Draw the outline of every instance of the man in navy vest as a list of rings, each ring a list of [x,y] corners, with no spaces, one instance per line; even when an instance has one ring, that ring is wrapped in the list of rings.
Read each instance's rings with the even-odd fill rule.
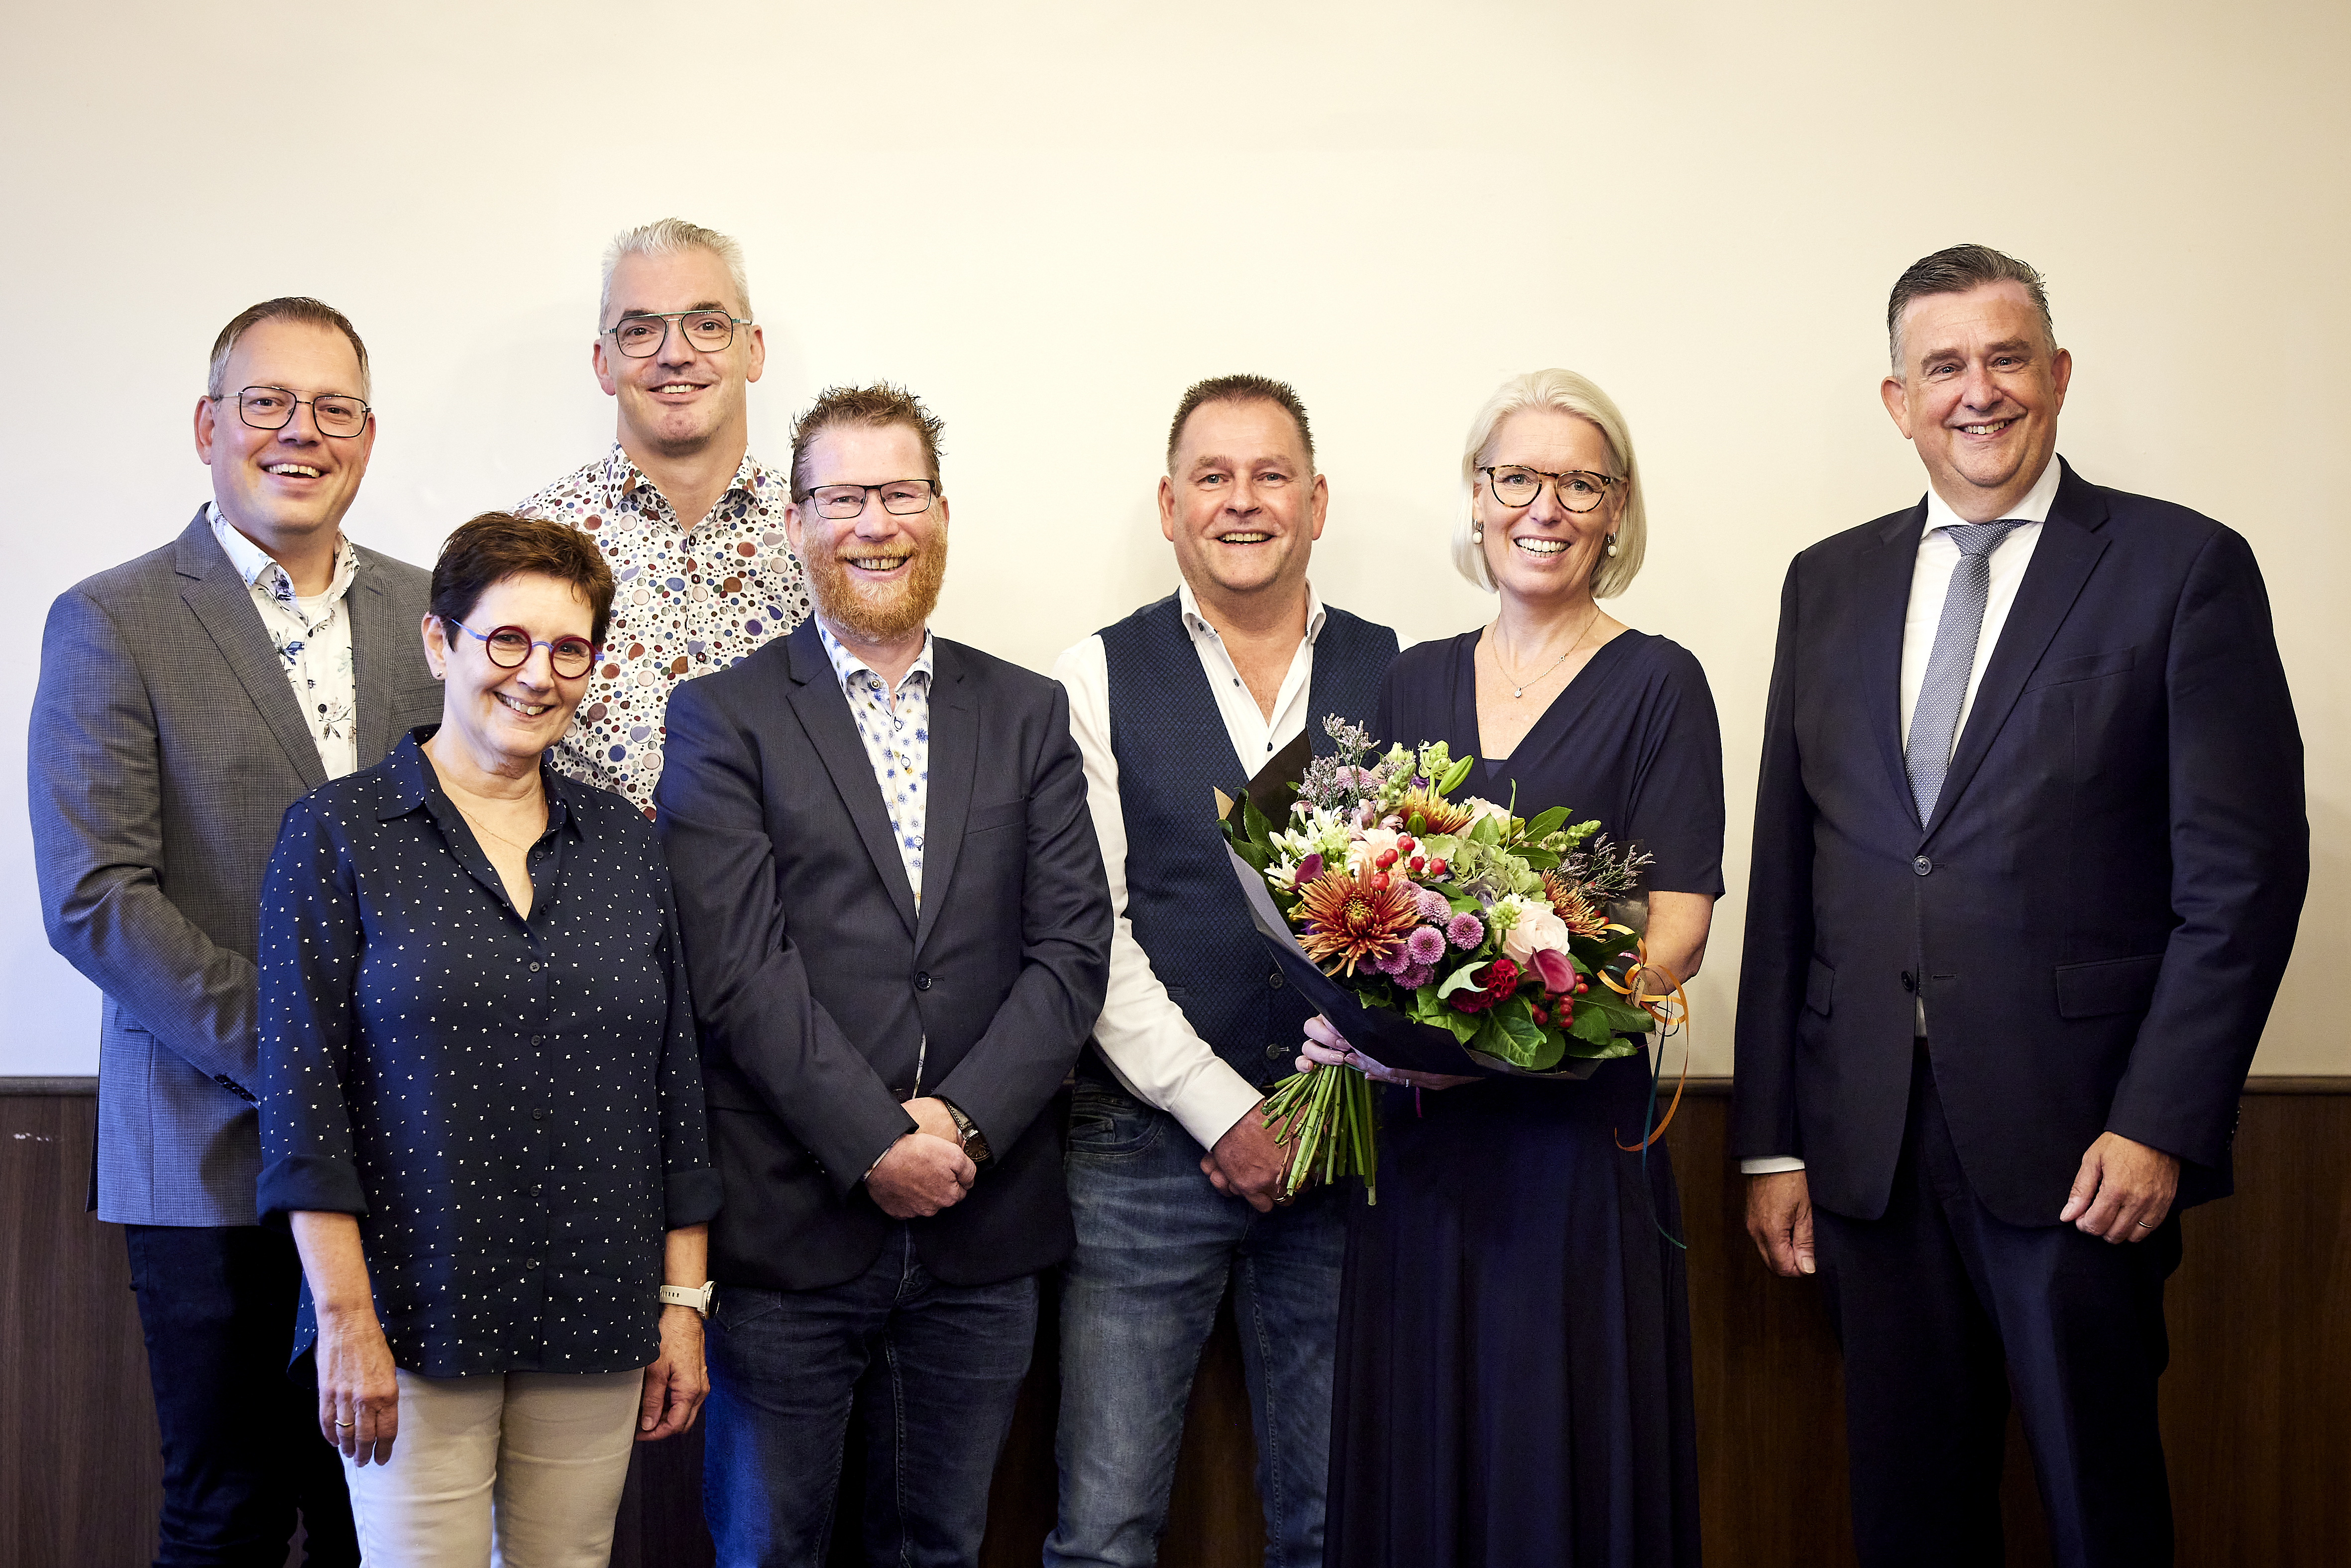
[[[1327,751],[1326,715],[1367,725],[1397,642],[1393,632],[1319,602],[1306,571],[1329,505],[1304,407],[1287,383],[1238,374],[1203,382],[1187,391],[1172,423],[1158,511],[1184,581],[1179,591],[1066,651],[1053,672],[1066,686],[1116,915],[1108,998],[1079,1068],[1065,1167],[1079,1242],[1066,1269],[1061,1324],[1061,1518],[1043,1552],[1046,1564],[1152,1564],[1164,1527],[1190,1380],[1229,1278],[1235,1285],[1268,1529],[1266,1568],[1320,1568],[1332,1371],[1343,1239],[1343,1198],[1320,1187],[1277,1206],[1282,1159],[1259,1116],[1264,1088],[1288,1071],[1307,1014],[1254,934],[1216,823],[1215,790],[1232,795],[1301,734]]]

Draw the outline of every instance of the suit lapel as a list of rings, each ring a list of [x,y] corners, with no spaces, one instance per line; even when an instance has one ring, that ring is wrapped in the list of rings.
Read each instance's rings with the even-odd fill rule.
[[[182,575],[182,596],[219,652],[308,790],[328,782],[318,748],[247,587],[211,534],[210,525],[202,509],[177,542],[174,569]]]
[[[392,696],[390,676],[402,629],[395,625],[369,551],[360,550],[358,575],[344,597],[352,642],[359,763],[363,768],[386,754],[397,737],[391,729]],[[410,639],[420,636],[417,627],[405,629]]]
[[[788,699],[848,812],[883,883],[910,936],[917,930],[914,900],[869,755],[857,734],[847,700],[811,618],[789,635],[788,648],[793,686]]]
[[[1974,698],[1937,801],[1934,827],[1947,821],[2022,693],[2023,685],[2068,613],[2109,540],[2103,531],[2108,512],[2102,495],[2065,467],[2058,493]]]
[[[925,890],[915,943],[917,955],[937,921],[958,855],[971,799],[977,749],[977,709],[965,684],[963,665],[953,644],[935,639],[928,779],[924,841]]]
[[[1879,532],[1879,548],[1863,557],[1855,602],[1864,607],[1856,639],[1855,668],[1863,695],[1864,710],[1890,782],[1905,810],[1916,815],[1901,744],[1900,674],[1907,606],[1926,513],[1924,497],[1909,513],[1898,514]]]

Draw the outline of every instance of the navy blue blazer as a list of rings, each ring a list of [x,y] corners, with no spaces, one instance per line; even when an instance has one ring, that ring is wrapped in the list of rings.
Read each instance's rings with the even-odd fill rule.
[[[656,821],[671,865],[702,1047],[711,1143],[726,1197],[711,1232],[711,1274],[722,1283],[800,1291],[842,1282],[869,1268],[893,1226],[862,1185],[868,1169],[913,1123],[901,1103],[915,1092],[947,1097],[977,1124],[993,1154],[967,1197],[936,1216],[911,1222],[925,1267],[946,1283],[979,1285],[1054,1265],[1074,1244],[1055,1119],[1043,1115],[1099,1016],[1106,987],[1112,914],[1080,758],[1060,684],[961,644],[935,641],[923,898],[919,916],[871,762],[813,620],[727,669],[678,685],[670,697]]]
[[[2068,467],[1968,717],[1930,822],[1917,821],[1898,736],[1898,666],[1924,502],[1808,548],[1786,578],[1761,770],[1738,1021],[1732,1138],[1738,1156],[1802,1155],[1816,1205],[1857,1218],[1884,1213],[1904,1134],[1917,993],[1923,992],[1936,1082],[1968,1181],[1992,1213],[2012,1225],[2053,1225],[2088,1145],[2107,1129],[2182,1158],[2181,1206],[2228,1193],[2237,1100],[2293,944],[2309,869],[2301,742],[2259,570],[2241,536],[2185,507],[2089,484]]]

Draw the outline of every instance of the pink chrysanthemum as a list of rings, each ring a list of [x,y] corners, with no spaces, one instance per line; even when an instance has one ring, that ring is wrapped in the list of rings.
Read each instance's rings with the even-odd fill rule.
[[[1396,983],[1402,988],[1408,990],[1416,990],[1429,984],[1435,977],[1434,966],[1413,963],[1395,977]]]
[[[1450,904],[1444,895],[1432,889],[1423,888],[1420,892],[1420,906],[1424,919],[1442,924],[1449,921],[1452,915]]]
[[[1446,937],[1432,925],[1416,926],[1409,935],[1404,946],[1404,951],[1412,964],[1421,966],[1433,966],[1446,952]]]
[[[1476,947],[1485,938],[1486,931],[1483,920],[1473,912],[1464,912],[1455,915],[1447,922],[1445,933],[1446,939],[1458,948],[1467,950]]]
[[[1408,944],[1400,944],[1393,948],[1372,958],[1373,965],[1381,972],[1394,977],[1411,964],[1406,951]]]

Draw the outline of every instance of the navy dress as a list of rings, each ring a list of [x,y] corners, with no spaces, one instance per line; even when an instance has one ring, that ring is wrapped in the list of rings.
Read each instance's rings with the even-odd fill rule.
[[[1336,1364],[1326,1563],[1332,1568],[1625,1568],[1698,1563],[1698,1488],[1686,1277],[1681,1257],[1651,1219],[1680,1233],[1677,1187],[1662,1146],[1643,1160],[1614,1146],[1639,1141],[1648,1080],[1646,1054],[1609,1062],[1583,1082],[1489,1081],[1439,1092],[1384,1091],[1380,1202],[1352,1207]],[[1520,815],[1557,805],[1653,854],[1646,888],[1719,895],[1723,810],[1719,727],[1709,691],[1696,658],[1670,641],[1627,631],[1602,646],[1503,763],[1487,764],[1477,741],[1473,633],[1406,651],[1387,674],[1377,731],[1383,741],[1447,740],[1454,754],[1481,756],[1461,792],[1507,803],[1514,782]]]

